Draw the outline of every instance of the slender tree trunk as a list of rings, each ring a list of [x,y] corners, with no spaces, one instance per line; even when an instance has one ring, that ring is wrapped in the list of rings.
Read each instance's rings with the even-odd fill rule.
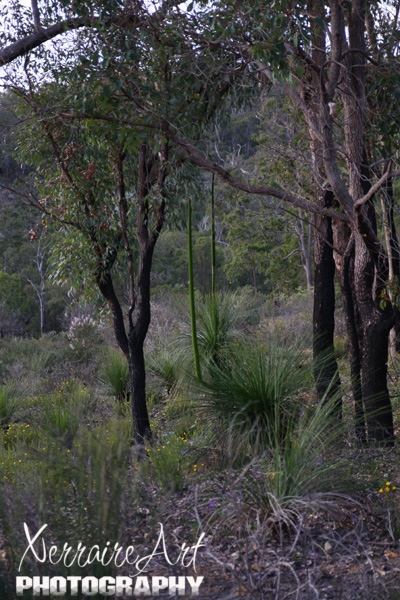
[[[354,296],[354,264],[355,248],[354,237],[346,225],[336,223],[334,230],[334,240],[336,248],[341,248],[342,252],[341,257],[335,252],[335,259],[341,292],[343,307],[346,323],[346,329],[349,348],[350,372],[351,385],[354,407],[354,412],[356,419],[355,430],[358,441],[363,444],[366,440],[365,418],[363,405],[361,381],[361,360],[360,349],[362,345],[360,322]],[[343,231],[342,235],[339,234],[338,230]]]
[[[310,289],[313,285],[313,277],[312,266],[313,262],[312,255],[313,230],[311,221],[308,226],[308,241],[306,253],[306,270],[307,284]]]
[[[143,343],[135,343],[134,337],[131,337],[129,347],[129,356],[128,360],[130,377],[130,382],[132,402],[132,415],[134,431],[134,438],[136,443],[142,444],[145,439],[151,438],[151,432],[146,400],[146,374],[143,347]]]
[[[399,243],[395,224],[393,204],[394,203],[393,192],[393,183],[390,179],[381,191],[381,204],[386,246],[388,258],[389,276],[389,281],[394,284],[400,282],[400,266]],[[395,312],[395,322],[393,327],[390,332],[390,354],[393,361],[397,358],[397,354],[400,350],[400,314],[396,307]]]
[[[253,286],[255,294],[259,293],[258,292],[257,277],[257,267],[254,265],[253,264],[252,271],[252,276]]]
[[[335,265],[333,254],[333,242],[332,219],[328,216],[314,215],[314,296],[313,319],[313,364],[317,393],[320,400],[335,398],[334,411],[338,421],[341,420],[342,408],[342,403],[340,395],[340,380],[334,348],[335,306],[335,291],[334,287]],[[316,189],[316,202],[320,208],[332,208],[333,198],[333,193],[329,190],[324,191],[324,182],[326,178],[321,140],[311,128],[309,128],[314,181]],[[325,5],[317,0],[310,0],[309,5],[310,14],[315,15],[316,19],[311,19],[312,45],[312,60],[323,69],[326,61],[325,33],[317,23],[319,18],[325,18]],[[314,69],[311,73],[311,78],[315,94],[310,96],[304,87],[303,96],[314,118],[320,119],[321,91],[319,74]],[[311,246],[309,240],[309,251]]]
[[[153,251],[153,247],[146,236],[139,236],[139,262],[137,288],[137,296],[135,316],[135,322],[131,324],[128,336],[129,351],[128,356],[132,401],[132,414],[134,429],[134,438],[136,443],[142,444],[146,438],[151,438],[150,425],[146,402],[146,377],[143,347],[150,323],[151,314],[150,299],[150,279]]]
[[[313,351],[314,371],[317,393],[320,400],[326,400],[330,398],[337,397],[334,410],[337,417],[341,419],[341,399],[338,393],[340,386],[340,380],[334,350],[334,322],[335,300],[334,284],[335,266],[332,247],[333,241],[331,219],[325,216],[317,215],[315,219],[314,262],[314,297],[313,320]],[[317,201],[326,208],[332,205],[332,192],[326,192]]]
[[[388,213],[386,205],[385,199],[381,194],[381,205],[383,221],[383,225],[385,237],[386,247],[388,255],[389,277],[389,282],[394,283],[394,264],[392,248],[392,244],[391,240],[392,234],[389,221]],[[389,338],[390,340],[389,346],[391,359],[395,361],[396,355],[396,330],[394,325],[390,332]],[[391,299],[393,299],[390,293]]]
[[[40,315],[41,329],[41,333],[42,337],[45,332],[46,326],[46,310],[45,287],[45,277],[43,272],[41,273],[40,290],[40,298],[39,296],[40,304]]]

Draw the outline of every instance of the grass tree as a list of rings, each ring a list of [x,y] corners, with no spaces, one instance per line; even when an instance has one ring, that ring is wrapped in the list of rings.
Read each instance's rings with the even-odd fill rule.
[[[188,231],[188,257],[189,279],[190,314],[191,326],[191,331],[193,351],[195,371],[196,378],[200,380],[201,378],[201,373],[200,358],[198,346],[196,321],[195,298],[194,281],[193,258],[192,226],[192,208],[191,199],[189,195],[188,202],[188,221],[187,225]]]

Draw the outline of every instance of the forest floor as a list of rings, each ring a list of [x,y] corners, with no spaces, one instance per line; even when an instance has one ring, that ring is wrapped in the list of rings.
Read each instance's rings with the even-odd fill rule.
[[[149,355],[159,357],[158,372],[153,361],[148,396],[153,438],[140,461],[134,453],[130,409],[105,387],[107,367],[114,365],[120,379],[121,355],[115,349],[105,355],[99,343],[99,332],[82,331],[80,339],[67,334],[45,336],[39,340],[0,340],[0,421],[0,600],[17,600],[15,585],[19,563],[26,547],[23,523],[33,532],[48,523],[48,541],[61,548],[64,543],[105,546],[106,541],[117,541],[125,548],[132,544],[138,557],[150,556],[159,543],[161,527],[165,535],[165,548],[151,558],[145,576],[203,577],[197,600],[330,600],[400,600],[400,452],[398,440],[393,447],[357,448],[351,428],[336,443],[323,417],[315,420],[317,412],[311,379],[306,379],[306,388],[299,392],[297,380],[309,362],[310,298],[301,296],[282,308],[282,314],[259,319],[251,332],[257,360],[251,364],[251,349],[243,362],[244,347],[234,344],[228,382],[235,377],[235,355],[239,356],[239,377],[250,377],[267,351],[261,343],[275,328],[281,339],[300,339],[301,369],[295,372],[293,392],[299,414],[286,443],[259,451],[251,437],[244,441],[224,426],[220,416],[196,408],[190,393],[171,384],[176,366],[182,369],[182,353],[171,368],[169,354],[150,341]],[[48,565],[43,567],[27,556],[19,573],[25,575],[78,575],[81,571]],[[153,328],[161,339],[178,325],[171,310],[154,306]],[[345,421],[351,422],[345,344],[339,345]],[[125,565],[112,569],[89,567],[82,575],[132,576],[132,568]],[[192,554],[172,565],[183,546],[194,546],[204,532],[195,565],[189,563]],[[390,386],[394,398],[400,377],[398,365],[391,365]],[[394,417],[399,440],[400,411],[397,400],[393,401]],[[112,334],[103,332],[102,346],[112,347]],[[188,580],[185,594],[176,597],[192,598]],[[291,360],[289,351],[274,356]],[[278,377],[286,377],[287,367]]]
[[[400,600],[400,538],[399,523],[390,520],[399,517],[399,512],[372,497],[363,504],[354,498],[340,498],[322,510],[310,509],[306,504],[294,528],[287,528],[277,521],[275,527],[268,518],[262,523],[262,515],[246,505],[230,507],[229,514],[216,514],[210,518],[210,505],[214,505],[208,484],[204,483],[190,492],[161,501],[163,518],[176,541],[193,537],[193,520],[198,521],[200,531],[206,532],[205,547],[198,555],[196,576],[203,575],[204,581],[200,588],[198,600],[226,600],[240,598],[244,600],[283,600],[291,598],[302,600],[355,600]],[[158,570],[151,570],[150,574],[187,575],[196,573],[186,569],[174,569],[167,574],[164,561],[161,557]],[[150,524],[148,515],[141,514],[144,529],[156,531],[155,523]],[[155,537],[139,549],[139,556],[149,551],[155,541]],[[154,503],[159,501],[154,490]],[[249,516],[253,512],[254,522]]]

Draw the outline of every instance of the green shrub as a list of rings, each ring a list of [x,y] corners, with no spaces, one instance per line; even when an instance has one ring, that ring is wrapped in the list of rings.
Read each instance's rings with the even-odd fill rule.
[[[184,435],[177,435],[175,431],[171,431],[162,435],[161,439],[146,447],[149,460],[149,464],[145,463],[139,466],[141,473],[148,477],[155,478],[161,487],[167,491],[181,491],[185,486],[185,479],[191,468],[192,464],[191,448],[192,442]]]
[[[3,440],[4,448],[8,450],[17,446],[30,446],[36,444],[39,438],[39,431],[28,423],[17,422],[9,424],[3,435]]]
[[[249,299],[236,293],[219,294],[214,297],[210,297],[206,298],[205,302],[199,304],[197,308],[198,326],[197,331],[199,350],[203,360],[208,361],[218,364],[226,357],[226,353],[232,343],[242,339],[247,316],[251,311],[251,307]]]
[[[0,516],[7,543],[7,551],[14,575],[24,550],[22,523],[26,522],[32,531],[37,531],[44,523],[48,524],[48,532],[53,543],[60,547],[67,541],[75,546],[83,539],[88,547],[97,544],[104,547],[107,541],[121,539],[126,525],[122,500],[123,488],[128,467],[129,448],[128,431],[118,420],[77,436],[71,450],[63,448],[42,435],[41,443],[29,448],[17,447],[10,450],[3,450],[0,463],[0,472],[2,484],[2,501],[0,505]],[[110,574],[110,569],[95,563],[90,574],[97,576]],[[31,575],[36,573],[33,561],[24,561],[24,573]],[[49,575],[58,575],[57,566],[48,565],[50,569]],[[70,574],[81,574],[75,564]]]

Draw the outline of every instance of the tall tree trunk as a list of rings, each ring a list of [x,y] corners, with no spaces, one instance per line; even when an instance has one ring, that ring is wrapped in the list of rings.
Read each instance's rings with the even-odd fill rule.
[[[341,419],[341,399],[338,393],[340,386],[340,380],[334,350],[334,324],[335,296],[334,285],[335,265],[333,257],[333,240],[331,218],[320,215],[315,215],[314,263],[315,267],[314,276],[313,340],[314,375],[318,397],[325,400],[334,397],[338,398],[334,409],[336,416]],[[318,200],[321,205],[327,208],[332,207],[332,192],[326,191]]]
[[[94,232],[92,239],[98,258],[96,278],[99,289],[112,311],[115,336],[118,343],[128,360],[132,403],[132,414],[135,444],[143,445],[145,439],[152,438],[146,402],[146,375],[143,349],[151,318],[150,293],[150,278],[154,249],[165,219],[165,194],[164,185],[168,152],[167,142],[163,142],[159,153],[148,156],[148,148],[144,143],[139,151],[137,194],[138,199],[136,231],[139,248],[139,262],[137,276],[137,288],[135,284],[135,268],[132,250],[128,233],[127,218],[127,207],[123,164],[125,156],[122,152],[117,159],[115,167],[118,178],[118,204],[120,227],[120,243],[124,242],[126,253],[128,260],[131,304],[127,315],[129,328],[127,334],[121,306],[114,290],[111,274],[111,269],[117,257],[118,245],[105,255],[99,245]],[[149,223],[149,205],[147,197],[149,193],[152,169],[156,160],[159,160],[158,176],[157,181],[160,201],[158,205],[151,208],[154,221],[150,230]]]
[[[362,381],[362,393],[366,414],[369,440],[393,440],[393,422],[391,405],[387,385],[388,336],[394,321],[394,314],[391,305],[385,311],[379,308],[379,297],[388,277],[387,258],[377,236],[375,209],[371,199],[359,204],[358,200],[368,193],[371,185],[367,166],[368,162],[365,149],[365,112],[366,104],[365,81],[365,0],[353,0],[346,13],[349,45],[353,51],[349,53],[343,45],[341,94],[343,104],[344,130],[347,166],[349,177],[349,196],[342,194],[342,204],[344,208],[350,200],[356,225],[355,238],[354,283],[356,301],[362,329],[362,348],[361,359]],[[331,2],[331,6],[336,13],[339,5]],[[344,38],[344,21],[341,20],[342,34]],[[338,189],[337,198],[341,193]]]
[[[362,346],[362,331],[356,303],[354,296],[354,265],[355,247],[354,236],[346,224],[336,222],[334,228],[334,241],[335,247],[342,252],[335,252],[335,259],[345,318],[349,352],[351,385],[354,407],[354,412],[356,419],[355,430],[358,441],[362,444],[366,441],[365,418],[363,405],[361,381],[361,359],[360,350]]]
[[[128,336],[128,355],[132,400],[132,414],[134,429],[134,438],[136,443],[142,444],[146,438],[151,438],[150,425],[146,402],[146,377],[144,355],[143,349],[151,318],[150,295],[150,279],[152,260],[154,247],[146,236],[139,236],[139,262],[137,284],[137,294],[135,315],[135,321],[130,324]]]
[[[362,326],[362,348],[361,357],[362,379],[362,390],[368,430],[369,441],[383,441],[392,442],[394,435],[392,409],[387,384],[387,369],[389,333],[394,323],[394,315],[390,305],[384,312],[379,306],[379,302],[373,298],[374,280],[376,276],[371,258],[361,236],[356,234],[355,268],[354,281],[356,300]]]
[[[139,248],[139,261],[137,281],[137,293],[135,294],[133,278],[131,283],[132,291],[131,306],[128,313],[129,326],[128,339],[128,356],[132,398],[132,414],[134,429],[134,438],[136,443],[143,444],[146,438],[151,438],[151,433],[146,401],[146,376],[143,349],[151,318],[150,291],[150,278],[154,249],[163,225],[165,217],[165,196],[164,183],[166,175],[165,167],[168,155],[168,142],[163,142],[158,156],[160,162],[157,179],[160,202],[156,211],[154,223],[150,231],[149,223],[150,209],[148,200],[151,173],[154,162],[154,154],[149,156],[147,145],[143,144],[140,149],[139,154],[137,193],[138,198],[137,217],[137,237]]]
[[[339,422],[342,412],[342,403],[340,395],[340,379],[334,349],[335,306],[335,291],[334,287],[335,265],[333,254],[333,241],[332,220],[329,216],[321,215],[314,215],[314,296],[313,319],[313,366],[317,392],[319,399],[335,398],[334,411]],[[326,190],[324,184],[326,177],[321,140],[310,125],[309,129],[314,181],[316,189],[316,202],[320,208],[332,208],[333,194],[330,190]],[[325,33],[318,23],[318,19],[325,17],[325,6],[318,0],[309,0],[309,10],[316,18],[311,20],[312,44],[312,59],[322,70],[326,61],[326,46]],[[312,70],[310,77],[314,85],[314,95],[310,96],[307,89],[303,88],[303,96],[314,118],[319,119],[321,100],[321,94],[320,77],[318,71]]]

